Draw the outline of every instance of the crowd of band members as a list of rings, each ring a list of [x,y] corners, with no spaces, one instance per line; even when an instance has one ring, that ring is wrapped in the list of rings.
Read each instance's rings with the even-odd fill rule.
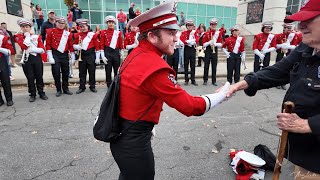
[[[96,84],[95,77],[96,65],[104,64],[105,68],[107,86],[110,87],[112,80],[112,71],[115,76],[121,63],[121,59],[124,59],[124,49],[128,50],[128,54],[139,45],[138,37],[139,33],[137,27],[130,27],[131,31],[123,36],[121,31],[116,30],[116,18],[112,16],[106,16],[105,21],[108,29],[102,30],[98,27],[92,32],[87,19],[79,19],[74,23],[73,27],[69,28],[64,17],[57,17],[53,11],[48,11],[48,21],[44,22],[41,29],[41,35],[31,34],[31,28],[33,24],[30,20],[24,19],[19,19],[18,24],[21,28],[21,32],[15,35],[14,40],[27,55],[27,60],[23,62],[22,67],[28,82],[28,91],[30,94],[29,102],[35,102],[37,92],[40,98],[44,100],[48,99],[44,92],[43,73],[43,61],[47,60],[51,65],[52,74],[55,82],[56,92],[57,98],[63,94],[71,95],[73,94],[68,87],[68,80],[71,74],[72,66],[80,57],[82,61],[78,61],[79,67],[79,90],[75,93],[79,94],[85,91],[86,77],[89,73],[89,89],[93,92],[97,92],[95,85]],[[185,22],[185,30],[177,32],[174,54],[163,57],[177,74],[175,77],[177,79],[179,68],[183,69],[185,82],[184,85],[188,85],[190,80],[191,84],[197,86],[198,84],[195,79],[196,58],[198,57],[198,67],[203,60],[204,64],[203,85],[207,85],[209,77],[209,67],[211,63],[211,83],[217,87],[216,76],[219,49],[220,47],[227,57],[227,79],[230,83],[239,81],[241,62],[245,61],[244,39],[240,34],[240,28],[237,26],[230,28],[230,36],[225,36],[226,30],[223,26],[217,31],[218,19],[213,17],[209,22],[210,26],[207,31],[204,24],[200,24],[196,29],[193,20],[189,19]],[[252,47],[255,55],[254,60],[254,72],[270,65],[270,53],[275,50],[277,54],[276,62],[280,61],[284,56],[289,54],[301,41],[301,33],[293,31],[294,25],[283,23],[283,33],[275,35],[271,33],[273,23],[269,22],[263,22],[261,30],[262,32],[256,35]],[[4,57],[9,56],[14,53],[12,42],[3,32],[0,36],[1,44],[0,59],[0,72],[1,82],[8,106],[13,105],[11,88],[9,75],[8,64]],[[5,104],[1,96],[0,101],[0,105]]]

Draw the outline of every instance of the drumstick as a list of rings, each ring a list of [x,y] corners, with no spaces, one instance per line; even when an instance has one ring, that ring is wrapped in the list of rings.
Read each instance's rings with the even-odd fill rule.
[[[288,137],[288,132],[284,130],[282,130],[282,133],[280,139],[280,145],[279,149],[275,166],[274,171],[273,177],[272,180],[279,180],[279,177],[282,164],[285,151],[286,147],[286,145]],[[295,106],[293,102],[289,101],[288,101],[284,103],[284,112],[287,113],[292,113]]]

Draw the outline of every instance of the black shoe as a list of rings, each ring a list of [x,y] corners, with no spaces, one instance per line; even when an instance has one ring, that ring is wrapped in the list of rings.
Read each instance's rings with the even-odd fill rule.
[[[1,107],[4,103],[4,101],[2,100],[0,100],[0,105]]]
[[[197,65],[197,67],[201,67],[201,65]]]
[[[213,86],[218,86],[216,82],[215,82],[211,84],[215,85]]]
[[[30,96],[29,101],[30,102],[34,102],[36,99],[36,97],[34,96]]]
[[[75,93],[78,94],[79,94],[85,91],[85,89],[80,89]]]
[[[72,91],[66,90],[62,92],[65,94],[70,95],[74,94],[71,92]]]
[[[203,85],[207,85],[207,84],[206,80],[204,83],[203,81]]]
[[[277,89],[280,89],[280,86],[276,86]]]
[[[8,101],[7,104],[7,106],[12,106],[14,104],[13,101]]]
[[[185,82],[184,85],[187,86],[188,84],[188,82]]]
[[[194,82],[190,83],[196,86],[197,86],[199,85],[195,82],[197,81],[192,81]]]
[[[96,88],[90,88],[90,91],[96,93],[97,93],[97,92]]]
[[[48,100],[48,98],[45,94],[41,94],[40,97],[42,100]]]
[[[280,87],[284,90],[286,90],[286,86],[284,85],[283,85]]]
[[[56,97],[60,97],[62,93],[61,91],[57,91],[56,93]]]

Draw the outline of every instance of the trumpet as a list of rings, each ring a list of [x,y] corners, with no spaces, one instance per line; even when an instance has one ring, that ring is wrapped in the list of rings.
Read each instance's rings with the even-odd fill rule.
[[[211,45],[212,53],[216,53],[215,48],[215,46],[213,45]],[[215,38],[213,34],[212,39],[215,43]]]
[[[81,55],[82,53],[82,40],[80,35],[79,37],[79,43],[80,49],[78,53],[79,57],[78,56],[78,61],[82,61]]]
[[[26,52],[26,50],[23,50],[22,59],[21,57],[20,64],[25,64],[25,62],[27,62],[29,57],[29,53]]]

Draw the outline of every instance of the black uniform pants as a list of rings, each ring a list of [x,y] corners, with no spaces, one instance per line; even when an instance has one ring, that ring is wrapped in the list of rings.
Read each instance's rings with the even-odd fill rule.
[[[167,62],[169,66],[173,68],[176,73],[175,79],[177,80],[178,70],[179,57],[179,53],[178,49],[175,49],[173,54],[172,55],[168,55],[167,58]]]
[[[205,51],[204,64],[204,74],[203,78],[204,82],[207,82],[208,80],[208,75],[210,62],[211,62],[212,78],[212,83],[216,83],[216,73],[217,69],[218,53],[218,49],[219,48],[215,47],[215,53],[212,52],[211,46],[208,46]]]
[[[235,83],[239,82],[240,78],[241,59],[240,54],[232,54],[231,52],[231,56],[227,59],[227,81],[231,83],[229,84],[232,84],[232,78],[234,75],[234,81]]]
[[[265,54],[265,57],[263,61],[263,66],[260,66],[260,57],[256,55],[255,54],[254,61],[254,72],[256,72],[265,67],[268,67],[270,63],[270,53],[266,53],[268,54]]]
[[[185,78],[185,82],[187,82],[189,81],[188,72],[189,65],[190,63],[191,73],[191,78],[190,78],[193,83],[195,80],[195,70],[196,54],[196,50],[193,46],[191,47],[190,47],[186,45],[184,48],[184,70]]]
[[[5,97],[7,102],[10,101],[12,101],[12,96],[11,85],[9,75],[8,63],[4,56],[0,57],[0,77],[1,85],[3,88]],[[1,93],[1,88],[0,90],[0,101],[3,102],[2,96]]]
[[[95,62],[95,52],[93,48],[92,49],[88,49],[87,51],[82,50],[81,54],[82,58],[82,61],[79,61],[79,74],[80,82],[79,89],[86,89],[85,84],[86,86],[86,81],[87,73],[88,71],[89,77],[89,88],[91,89],[95,88],[96,81],[95,76],[96,67]]]
[[[67,52],[63,53],[59,52],[55,50],[52,50],[54,61],[55,59],[55,64],[51,64],[52,74],[55,82],[56,90],[60,92],[63,90],[63,91],[67,91],[69,90],[68,87],[69,69],[69,59],[68,54]],[[61,84],[61,77],[60,72],[62,75],[62,87]]]
[[[150,122],[142,121],[138,121],[130,127],[127,132],[123,133],[115,142],[110,143],[111,152],[120,170],[119,180],[154,180],[155,170],[155,166],[154,157],[151,145],[151,141],[152,131],[154,124]],[[131,125],[133,121],[122,120],[122,128],[125,129]]]
[[[112,74],[112,68],[114,73],[114,78],[117,73],[118,69],[120,65],[120,55],[119,50],[118,48],[114,49],[113,49],[109,47],[105,47],[104,52],[105,50],[105,56],[108,60],[108,63],[105,65],[106,81],[108,88],[111,85],[112,81],[111,72]]]
[[[36,96],[36,92],[37,90],[39,95],[45,95],[44,90],[43,71],[43,63],[40,54],[37,54],[37,56],[34,56],[30,54],[27,62],[24,62],[26,63],[22,65],[23,70],[28,82],[28,91],[30,94],[30,96]]]
[[[279,49],[275,52],[277,52],[276,61],[277,62],[278,62],[283,59],[283,58],[285,54],[285,53],[283,53],[281,49]],[[287,54],[286,52],[286,57],[287,56],[290,54],[291,50],[288,50]]]

